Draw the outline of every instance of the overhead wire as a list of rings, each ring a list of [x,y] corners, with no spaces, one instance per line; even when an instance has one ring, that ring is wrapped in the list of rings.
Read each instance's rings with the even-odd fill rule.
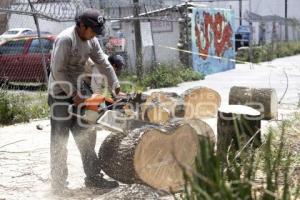
[[[237,59],[227,58],[222,57],[213,55],[205,54],[191,51],[177,48],[173,47],[166,46],[162,45],[156,45],[160,47],[183,52],[196,55],[204,56],[212,58],[221,60],[225,60],[237,63],[237,62],[239,63],[251,65],[260,65],[262,64],[238,60]],[[283,94],[278,102],[278,104],[281,104],[288,90],[289,86],[289,79],[287,74],[284,68],[283,71],[283,72],[285,76],[286,80],[286,84],[285,89]],[[276,66],[269,64],[267,65],[265,65],[265,66],[273,69],[277,67]],[[269,79],[270,81],[271,74],[269,75]],[[269,83],[270,85],[270,82]]]
[[[34,4],[35,8],[37,17],[49,20],[54,21],[60,22],[73,21],[75,13],[76,12],[72,12],[77,9],[65,9],[67,10],[62,9],[62,6],[70,8],[74,8],[73,7],[82,9],[87,6],[91,6],[91,5],[94,0],[89,0],[88,4],[81,4],[82,1],[76,0],[64,1],[66,0],[59,0],[54,3],[49,3],[47,5],[38,6],[38,2]],[[0,8],[0,11],[3,11],[15,13],[27,15],[30,15],[30,8],[26,5],[26,1],[16,0],[14,6],[14,10]],[[122,18],[117,18],[109,17],[108,20],[149,20],[149,18],[152,20],[167,21],[174,22],[178,22],[178,20],[169,19],[165,19],[160,17],[141,17],[127,19],[120,17]],[[162,8],[161,1],[157,1],[154,5],[153,2],[145,1],[150,8],[149,11]],[[280,97],[279,103],[281,103],[285,96],[287,92],[289,86],[289,82],[288,75],[284,68],[284,75],[287,81],[285,91],[281,98]],[[114,9],[119,9],[120,5],[119,5],[118,1],[111,1],[111,7],[118,7]],[[228,59],[233,62],[238,62],[246,64],[253,65],[253,63],[251,62],[240,61],[235,59]],[[192,52],[172,47],[167,47],[170,49],[176,50],[188,53]],[[226,59],[218,56],[204,55],[209,56],[215,59]],[[133,4],[127,3],[126,5],[130,11],[130,7],[133,7]],[[198,1],[199,2],[210,2],[208,0]],[[46,11],[46,7],[50,10]],[[272,8],[267,8],[270,9]],[[200,55],[202,54],[197,54]]]

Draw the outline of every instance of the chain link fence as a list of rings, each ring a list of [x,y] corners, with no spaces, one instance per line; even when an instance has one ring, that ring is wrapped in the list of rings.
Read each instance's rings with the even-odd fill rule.
[[[2,88],[8,85],[18,85],[19,87],[29,85],[47,85],[47,79],[49,74],[50,58],[52,48],[56,35],[67,27],[74,25],[74,17],[85,9],[94,7],[96,5],[95,1],[63,0],[4,0],[0,2],[0,21],[1,25],[0,48],[0,83]]]
[[[162,1],[142,1],[137,5],[131,1],[113,0],[109,1],[97,0],[2,0],[0,3],[0,34],[9,31],[0,37],[0,84],[7,83],[40,83],[45,84],[49,73],[50,57],[52,46],[56,35],[67,27],[74,25],[74,19],[77,14],[88,8],[96,8],[101,10],[107,18],[108,24],[106,34],[99,38],[100,43],[107,54],[120,54],[125,58],[128,71],[135,72],[137,55],[136,46],[139,41],[142,46],[142,50],[143,64],[146,72],[150,70],[158,63],[167,63],[171,65],[176,65],[182,63],[191,67],[191,53],[184,50],[191,51],[191,20],[188,8],[192,6],[184,3],[169,7]],[[271,19],[265,22],[265,27],[261,28],[260,18],[252,23],[256,33],[259,33],[258,29],[265,30],[266,34],[262,35],[257,34],[254,38],[257,42],[262,41],[274,43],[284,40],[284,37],[279,35],[284,31],[283,23],[279,24],[281,26],[274,27]],[[299,41],[299,22],[296,20],[290,22],[290,39]],[[141,23],[141,41],[136,40],[135,35],[136,31],[134,25],[137,20]],[[270,33],[266,27],[271,27],[271,32],[276,27],[277,35]],[[136,8],[141,13],[137,16],[133,16]]]
[[[142,24],[151,21],[151,28],[148,33],[144,31],[152,39],[155,46],[144,46],[143,52],[145,64],[149,63],[152,65],[156,59],[167,62],[178,56],[178,52],[168,51],[162,51],[158,44],[162,44],[166,46],[176,46],[179,38],[179,25],[177,19],[180,17],[171,10],[166,9],[165,11],[157,12],[165,6],[162,1],[152,2],[145,1],[137,5],[128,2],[123,4],[113,1],[109,4],[104,4],[100,1],[92,0],[4,0],[0,2],[0,20],[2,29],[0,33],[0,58],[1,62],[0,75],[0,85],[13,84],[29,84],[33,83],[46,84],[49,71],[51,49],[56,35],[66,28],[74,25],[74,19],[77,14],[88,8],[96,8],[101,10],[108,20],[108,24],[106,34],[98,39],[107,54],[120,54],[125,58],[129,71],[135,71],[135,51],[136,41],[134,37],[134,21],[133,16],[134,10],[138,7],[139,13],[144,13],[140,16]],[[151,17],[156,19],[150,20]],[[172,37],[169,37],[171,32]]]

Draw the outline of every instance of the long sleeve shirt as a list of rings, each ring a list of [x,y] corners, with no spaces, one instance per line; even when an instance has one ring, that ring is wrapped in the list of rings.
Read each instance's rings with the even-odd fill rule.
[[[95,67],[102,71],[106,76],[109,84],[111,88],[119,87],[119,82],[113,68],[110,64],[105,53],[103,52],[97,39],[96,38],[86,41],[81,40],[76,31],[74,26],[65,30],[58,35],[54,43],[51,58],[51,65],[50,67],[51,71],[49,79],[49,93],[55,95],[63,92],[69,95],[76,91],[80,90],[80,85],[85,75],[85,70],[84,66],[89,57],[95,63]]]

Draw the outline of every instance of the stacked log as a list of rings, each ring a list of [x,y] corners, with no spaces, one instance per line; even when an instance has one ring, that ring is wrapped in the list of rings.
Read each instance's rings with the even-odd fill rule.
[[[235,86],[230,89],[229,100],[229,104],[232,105],[244,105],[249,106],[260,111],[261,115],[262,115],[263,119],[269,120],[270,119],[277,118],[278,113],[277,102],[277,97],[275,89],[269,88],[255,88],[241,87]]]
[[[212,128],[197,117],[207,117],[216,115],[216,111],[220,104],[220,97],[218,93],[208,88],[197,88],[188,91],[181,97],[173,93],[153,93],[147,97],[146,102],[141,105],[141,110],[139,115],[141,120],[129,120],[126,131],[119,133],[112,133],[105,139],[100,148],[99,155],[102,170],[109,176],[121,182],[129,184],[134,184],[134,183],[147,185],[157,189],[169,192],[176,192],[184,188],[183,169],[189,174],[193,171],[197,154],[199,150],[199,139],[205,137],[214,143],[216,140]],[[185,103],[190,105],[195,104],[194,106],[198,108],[196,114],[191,112]],[[189,115],[184,115],[187,108]],[[130,108],[125,112],[131,114]],[[199,100],[202,104],[197,106]],[[204,112],[201,108],[205,108]]]
[[[184,112],[182,104],[180,98],[177,94],[173,93],[172,93],[155,92],[148,96],[146,101],[141,107],[141,112],[142,120],[147,121],[154,123],[161,124],[165,124],[169,122],[173,118],[178,117],[182,117]]]
[[[166,126],[148,125],[128,131],[125,133],[112,133],[105,139],[100,148],[99,152],[99,156],[101,163],[102,170],[109,176],[121,182],[129,184],[138,183],[148,185],[159,190],[170,191],[177,191],[181,190],[184,184],[183,169],[192,169],[194,165],[195,160],[198,150],[198,137],[197,132],[192,126],[185,122],[179,122]]]
[[[186,91],[183,95],[185,111],[185,115],[184,118],[187,119],[198,119],[214,117],[217,115],[218,109],[221,103],[221,98],[219,94],[216,91],[209,88],[204,87],[200,87],[198,88],[194,88]]]
[[[174,93],[155,92],[148,96],[147,101],[143,104],[141,108],[141,112],[142,120],[148,121],[153,123],[164,124],[168,123],[173,119],[179,118],[190,119],[200,119],[214,117],[216,116],[218,109],[221,103],[221,98],[219,94],[215,91],[209,88],[203,87],[197,87],[188,90],[179,96]]]

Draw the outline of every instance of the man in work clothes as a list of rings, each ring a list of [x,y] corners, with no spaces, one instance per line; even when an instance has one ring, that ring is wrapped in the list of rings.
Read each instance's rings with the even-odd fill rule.
[[[113,68],[109,63],[106,56],[103,52],[98,41],[94,36],[100,35],[104,28],[105,20],[97,10],[89,9],[76,18],[76,25],[65,30],[58,35],[54,44],[51,60],[51,71],[49,79],[49,97],[48,102],[51,109],[51,137],[50,152],[51,174],[51,183],[53,191],[58,193],[64,189],[67,185],[68,168],[67,167],[67,145],[69,134],[71,130],[77,146],[80,152],[84,171],[86,176],[84,184],[88,187],[113,188],[118,186],[118,182],[105,180],[100,172],[99,161],[92,142],[89,127],[83,126],[77,118],[70,116],[68,109],[69,105],[73,104],[79,106],[84,100],[83,96],[79,94],[80,84],[82,81],[80,77],[84,74],[84,66],[89,57],[96,65],[107,77],[108,83],[111,89],[117,94],[121,91],[118,80]]]

